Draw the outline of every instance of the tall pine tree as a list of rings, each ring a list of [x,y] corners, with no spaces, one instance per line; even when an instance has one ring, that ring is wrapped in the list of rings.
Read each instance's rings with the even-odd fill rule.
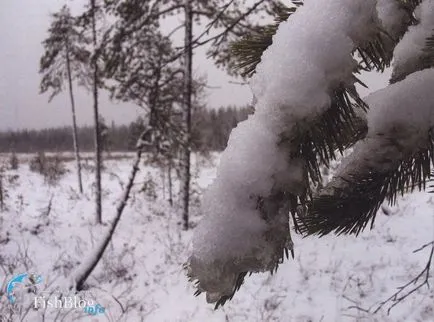
[[[77,121],[73,85],[73,81],[75,80],[82,84],[88,82],[87,65],[89,62],[90,54],[86,47],[89,41],[81,31],[77,27],[77,21],[71,14],[68,6],[63,6],[60,11],[52,15],[52,22],[48,31],[49,35],[43,42],[45,52],[40,61],[40,73],[43,75],[40,86],[41,94],[51,90],[50,101],[57,95],[64,90],[64,83],[66,79],[69,93],[72,118],[72,134],[77,168],[78,186],[81,194],[83,191],[79,144],[77,132]]]

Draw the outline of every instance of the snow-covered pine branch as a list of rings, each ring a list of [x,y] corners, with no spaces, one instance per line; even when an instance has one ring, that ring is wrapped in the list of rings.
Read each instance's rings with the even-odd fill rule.
[[[205,217],[195,231],[192,254],[187,264],[188,274],[192,280],[197,280],[198,292],[207,292],[207,301],[221,304],[231,297],[242,282],[246,273],[273,270],[282,260],[284,251],[292,248],[289,231],[290,197],[305,195],[309,182],[306,161],[298,151],[300,147],[294,137],[311,129],[317,120],[331,108],[333,90],[343,85],[351,87],[354,82],[353,70],[358,66],[352,55],[354,49],[367,43],[376,36],[380,25],[377,15],[375,0],[330,0],[325,1],[307,1],[286,21],[281,23],[273,39],[273,43],[265,52],[252,80],[252,90],[257,100],[255,113],[232,131],[227,148],[222,155],[216,178],[204,195],[202,210]]]
[[[378,17],[381,22],[382,28],[386,32],[388,37],[395,41],[399,39],[406,30],[407,25],[410,21],[408,14],[400,4],[399,1],[393,0],[394,1],[386,0],[377,0],[377,11]]]
[[[394,55],[393,71],[391,79],[391,82],[395,82],[403,79],[408,75],[416,71],[425,69],[433,66],[432,59],[429,59],[432,54],[427,51],[425,51],[427,39],[434,34],[434,0],[425,0],[414,10],[415,17],[419,23],[417,25],[411,26],[402,39],[395,48]]]
[[[370,107],[367,117],[368,123],[368,133],[365,139],[356,144],[352,153],[344,159],[333,178],[314,198],[309,208],[309,213],[303,220],[308,233],[317,233],[323,236],[333,231],[337,233],[358,233],[365,228],[369,221],[375,219],[375,215],[381,204],[387,198],[393,202],[398,194],[408,189],[412,190],[417,187],[422,188],[426,179],[430,174],[433,155],[432,137],[430,131],[434,124],[434,92],[431,87],[434,82],[434,68],[412,73],[403,80],[391,85],[368,96],[366,100]]]
[[[302,219],[305,233],[325,235],[333,231],[337,233],[358,233],[366,227],[369,222],[373,224],[377,210],[385,199],[393,203],[398,193],[402,194],[417,187],[421,189],[425,187],[425,181],[430,175],[433,153],[431,130],[432,122],[430,101],[432,97],[429,89],[432,83],[431,70],[421,73],[413,73],[433,66],[425,49],[426,39],[433,34],[434,0],[424,0],[414,11],[419,24],[410,27],[394,50],[393,72],[391,82],[394,83],[407,77],[405,80],[369,96],[365,101],[371,106],[367,116],[369,129],[366,139],[357,144],[352,154],[344,160],[331,182],[315,196],[310,206],[308,215]]]

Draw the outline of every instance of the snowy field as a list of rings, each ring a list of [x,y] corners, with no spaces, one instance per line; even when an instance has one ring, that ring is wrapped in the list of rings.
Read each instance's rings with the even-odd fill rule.
[[[74,269],[88,254],[107,226],[99,227],[94,224],[92,193],[93,172],[85,168],[85,193],[81,197],[77,192],[73,161],[66,164],[69,171],[57,186],[48,186],[40,175],[30,171],[26,157],[17,170],[6,170],[3,177],[6,209],[0,215],[0,274],[2,285],[0,301],[0,321],[258,321],[330,322],[339,321],[434,321],[434,291],[425,286],[394,307],[388,316],[386,311],[392,303],[388,303],[374,315],[377,306],[423,270],[428,259],[430,246],[416,253],[412,252],[434,239],[434,194],[420,193],[404,196],[395,207],[388,209],[388,216],[380,210],[374,229],[355,237],[294,238],[296,259],[287,260],[273,276],[268,273],[252,275],[230,303],[216,310],[204,300],[204,296],[193,297],[194,287],[187,282],[182,266],[188,256],[188,246],[192,231],[184,232],[180,230],[180,208],[176,201],[173,207],[168,204],[167,184],[163,185],[161,170],[142,166],[129,204],[124,213],[114,237],[102,260],[88,281],[88,289],[105,309],[105,313],[93,316],[76,309],[33,309],[32,302],[24,302],[21,306],[11,307],[4,293],[7,281],[14,275],[24,272],[39,273],[44,279],[40,289],[65,288]],[[117,202],[128,176],[131,159],[106,160],[103,176],[104,220],[109,221],[114,215]],[[197,208],[201,192],[214,178],[217,158],[211,161],[197,160],[193,168],[196,174],[193,186],[195,193],[192,222],[196,223],[200,218]],[[145,181],[148,188],[141,192]]]

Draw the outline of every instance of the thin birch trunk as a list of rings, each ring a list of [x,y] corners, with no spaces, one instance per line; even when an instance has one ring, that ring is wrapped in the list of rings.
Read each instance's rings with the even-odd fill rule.
[[[165,174],[165,168],[163,164],[161,167],[161,170],[162,186],[163,200],[165,200],[166,196],[166,186],[165,179],[166,181]]]
[[[66,62],[69,90],[71,106],[72,115],[73,135],[73,141],[77,170],[78,181],[79,189],[80,193],[83,193],[82,177],[81,172],[81,161],[79,149],[79,145],[77,131],[76,113],[75,106],[75,101],[73,91],[71,71],[70,62],[68,40],[65,45],[66,47]]]
[[[173,202],[172,183],[172,174],[171,176],[172,168],[172,162],[173,161],[169,160],[168,171],[168,186],[169,198],[169,202],[170,206],[173,206]]]
[[[3,180],[3,176],[0,172],[0,211],[4,211],[5,207],[4,202],[4,193]]]
[[[98,97],[98,88],[99,82],[98,77],[98,55],[96,51],[92,60],[93,74],[93,102],[94,120],[95,128],[94,132],[95,148],[96,177],[96,191],[95,195],[96,209],[96,222],[100,224],[102,223],[102,215],[101,172],[101,144],[99,116]],[[96,9],[95,0],[91,0],[92,31],[94,50],[97,50],[96,18]]]
[[[183,112],[185,127],[184,139],[183,142],[184,146],[182,160],[183,171],[182,176],[182,188],[183,210],[183,229],[186,230],[189,228],[189,212],[190,190],[190,156],[191,134],[191,121],[192,75],[192,9],[191,0],[185,0],[184,8],[185,14],[185,34],[184,45],[185,49],[184,64],[184,79]]]

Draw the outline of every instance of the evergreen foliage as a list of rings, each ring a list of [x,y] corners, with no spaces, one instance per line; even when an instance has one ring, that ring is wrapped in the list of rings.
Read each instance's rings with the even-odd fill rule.
[[[60,11],[52,15],[52,23],[48,31],[49,35],[43,42],[45,52],[40,61],[40,72],[42,76],[40,87],[41,93],[50,92],[50,101],[58,94],[66,88],[64,83],[68,78],[68,70],[67,61],[69,60],[71,67],[71,77],[73,81],[77,81],[81,86],[89,82],[89,70],[88,65],[90,57],[90,53],[86,46],[91,42],[83,33],[77,25],[77,18],[72,16],[68,7],[64,6]]]
[[[406,85],[420,89],[423,96],[428,93],[420,74],[414,76],[420,83],[400,83],[398,87],[388,86],[402,91],[378,92],[377,110],[391,112],[396,104],[400,108],[390,122],[373,120],[377,115],[359,95],[355,84],[366,86],[357,78],[361,72],[383,72],[390,66],[399,46],[406,65],[396,73],[400,63],[395,61],[391,83],[401,81],[412,74],[433,67],[433,36],[427,38],[425,49],[419,51],[420,39],[410,33],[426,19],[426,26],[431,26],[433,4],[429,1],[390,0],[370,2],[372,11],[368,12],[370,27],[353,29],[344,36],[351,40],[354,64],[352,81],[343,75],[339,84],[332,76],[330,62],[336,63],[328,50],[325,54],[307,55],[313,49],[308,34],[317,37],[322,33],[303,24],[302,15],[307,18],[310,11],[298,8],[304,5],[302,1],[294,1],[291,6],[281,5],[274,7],[276,22],[270,25],[253,28],[231,46],[233,57],[229,64],[235,74],[248,78],[254,76],[253,90],[258,96],[258,114],[239,131],[235,132],[233,142],[222,158],[224,164],[220,166],[218,177],[209,189],[214,197],[208,197],[203,208],[206,216],[195,240],[196,245],[186,265],[188,278],[196,282],[197,295],[204,291],[209,302],[221,305],[233,297],[249,272],[273,271],[284,258],[284,251],[268,235],[278,235],[283,228],[272,225],[274,219],[284,225],[280,212],[288,210],[292,213],[295,230],[304,235],[358,234],[369,225],[373,227],[376,214],[383,202],[395,203],[398,196],[415,189],[424,190],[431,175],[434,161],[432,129],[424,126],[427,121],[432,126],[427,98],[422,98],[419,107],[426,119],[420,121],[423,129],[416,129],[404,119],[412,107],[402,103],[404,97],[400,96]],[[297,84],[297,74],[288,70],[290,76],[282,75],[279,68],[291,68],[290,63],[306,64],[328,81],[326,90],[331,102],[326,108],[316,110],[316,101],[305,99],[293,89],[285,97],[285,85],[310,87],[310,81],[318,85],[312,71]],[[296,179],[290,172],[284,184],[277,177],[281,175],[280,165],[261,166],[250,160],[266,144],[273,145],[277,133],[277,148],[267,149],[270,163],[280,161],[280,156],[276,151],[289,153],[287,169],[298,173]],[[347,16],[352,13],[355,19],[357,9],[366,5],[361,1],[353,7],[351,2],[330,1],[323,7],[329,9],[339,5],[348,7],[328,21],[319,11],[320,5],[306,2],[319,18],[331,24],[336,20],[339,27],[348,26]],[[250,170],[236,169],[244,174],[254,175],[254,168],[258,174],[256,180],[262,182],[271,177],[271,182],[249,190],[238,177],[232,181],[230,176],[241,163]],[[324,187],[320,169],[327,168],[349,148],[357,145],[334,176]],[[225,252],[218,247],[238,232],[251,241],[232,252]],[[306,28],[302,33],[307,39],[298,43],[302,51],[314,61],[303,61],[303,55],[297,53],[285,39],[299,40],[288,35],[298,28]],[[239,199],[246,198],[245,202],[229,200],[227,207],[219,208],[219,203],[230,198],[227,191],[245,186],[247,193],[240,194]],[[249,140],[248,135],[254,136],[256,127],[262,134],[256,137],[260,142],[249,141],[250,146],[238,155],[236,149],[243,149],[240,137]],[[263,227],[259,230],[254,224],[242,226],[239,218],[233,216],[232,212],[238,212],[240,218],[245,215],[245,221],[261,218]],[[285,116],[285,103],[279,95],[288,99],[288,126],[274,129],[280,125],[275,119]],[[220,224],[224,226],[228,221],[237,226],[237,230],[227,227],[214,235],[212,227]],[[302,10],[293,23],[285,23]],[[364,37],[352,34],[361,29]],[[351,66],[342,62],[342,71]],[[292,250],[290,241],[283,249]],[[263,59],[263,54],[270,46],[270,51]],[[262,61],[261,68],[256,75],[256,68]],[[253,211],[250,199],[257,204]],[[275,79],[283,81],[280,88]],[[416,29],[425,32],[427,27]],[[257,157],[266,163],[267,158]],[[339,44],[339,40],[330,36],[335,42]],[[418,142],[410,141],[417,136]],[[285,50],[291,53],[285,56]]]
[[[347,149],[366,136],[367,125],[363,115],[369,107],[359,96],[355,88],[343,84],[334,89],[331,108],[307,129],[303,128],[299,133],[288,133],[280,143],[299,141],[298,153],[291,155],[292,158],[299,157],[306,161],[311,189],[301,196],[292,196],[297,200],[292,207],[296,228],[300,228],[302,233],[324,235],[334,231],[338,233],[358,233],[366,227],[369,222],[373,224],[376,212],[384,200],[394,203],[398,194],[402,194],[415,188],[423,189],[429,176],[432,152],[430,148],[424,149],[400,163],[396,170],[386,173],[370,173],[353,177],[351,191],[336,191],[331,195],[316,191],[322,182],[320,167],[327,166]],[[275,23],[256,29],[231,45],[234,58],[232,65],[234,72],[244,77],[252,77],[263,53],[272,43],[272,38],[281,22],[286,21],[304,3],[301,1],[292,1],[292,6],[281,5],[275,7]],[[354,71],[356,82],[366,87],[356,76],[361,71],[382,71],[391,64],[394,47],[410,25],[419,23],[414,18],[412,13],[421,1],[413,1],[397,0],[400,6],[408,12],[410,17],[400,31],[400,35],[395,39],[382,30],[373,38],[374,40],[355,50],[354,55],[360,59],[358,69]],[[428,37],[426,49],[427,55],[422,65],[412,72],[433,66],[430,53],[433,47],[434,41]],[[400,80],[392,78],[392,83]]]

